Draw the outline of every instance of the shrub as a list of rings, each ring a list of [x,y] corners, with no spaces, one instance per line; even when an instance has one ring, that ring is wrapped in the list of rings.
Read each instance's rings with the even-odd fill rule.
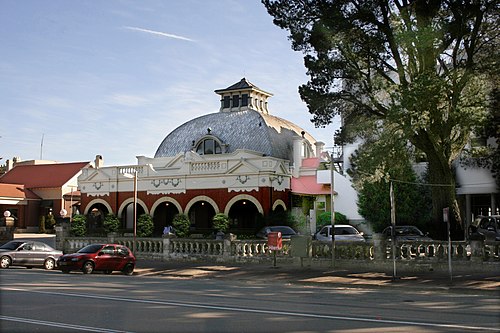
[[[39,223],[39,233],[44,233],[46,232],[45,223],[45,216],[40,216]]]
[[[56,223],[54,216],[52,213],[49,213],[46,218],[45,221],[45,227],[48,229],[54,229],[54,227]]]
[[[323,212],[317,216],[317,222],[316,226],[318,230],[322,227],[326,225],[330,225],[331,223],[331,212]],[[348,224],[348,222],[347,218],[344,214],[337,212],[335,212],[335,224]]]
[[[103,224],[106,234],[113,232],[115,232],[119,229],[120,225],[120,221],[119,220],[115,215],[111,214],[107,214],[104,219]]]
[[[185,214],[179,214],[175,215],[172,222],[175,232],[178,237],[186,237],[189,235],[190,223],[189,217]]]
[[[74,215],[70,227],[70,234],[73,236],[77,237],[81,237],[85,236],[87,231],[86,224],[86,216],[84,215]]]
[[[214,229],[221,232],[225,233],[228,230],[229,226],[229,217],[222,213],[219,213],[215,215],[212,220]]]
[[[151,236],[153,232],[154,226],[153,220],[151,216],[147,214],[143,214],[138,218],[137,223],[137,236],[140,237],[149,237]]]

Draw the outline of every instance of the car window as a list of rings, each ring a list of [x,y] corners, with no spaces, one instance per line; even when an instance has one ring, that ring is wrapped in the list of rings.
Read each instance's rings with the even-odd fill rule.
[[[320,232],[320,234],[324,236],[328,236],[328,232],[327,234],[328,229],[327,227],[323,227]]]
[[[111,255],[114,254],[114,250],[115,250],[114,246],[110,245],[106,246],[99,252],[101,252],[105,254]]]
[[[129,252],[127,248],[122,246],[118,246],[120,247],[117,247],[117,253],[122,256],[128,256],[129,254]]]
[[[77,253],[95,253],[101,249],[103,245],[101,244],[93,244],[86,246],[78,251]]]
[[[18,247],[24,243],[25,242],[17,241],[12,241],[10,242],[9,242],[0,246],[0,249],[10,250],[14,250],[18,248]]]
[[[33,244],[33,250],[36,251],[45,251],[46,249],[46,247],[44,243],[40,243],[36,242],[34,243]]]
[[[33,249],[33,243],[27,243],[22,246],[22,250],[28,251],[32,251]]]
[[[350,235],[355,234],[357,233],[355,229],[354,228],[346,227],[336,227],[335,230],[335,235]]]

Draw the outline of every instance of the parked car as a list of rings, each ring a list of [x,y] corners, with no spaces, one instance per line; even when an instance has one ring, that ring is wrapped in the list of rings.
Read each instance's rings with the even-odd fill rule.
[[[425,235],[421,230],[414,226],[408,225],[401,226],[395,226],[394,232],[397,241],[432,241],[432,238],[428,237],[426,233]],[[386,239],[390,240],[392,236],[391,232],[392,226],[388,226],[390,227],[385,228],[382,233]]]
[[[67,273],[76,270],[80,270],[85,274],[90,274],[94,271],[102,271],[107,274],[110,274],[114,271],[120,271],[124,274],[128,275],[132,275],[135,267],[136,258],[130,250],[126,246],[115,244],[92,244],[80,249],[77,253],[63,255],[59,258],[58,265],[62,272]]]
[[[500,215],[494,215],[490,216],[479,216],[474,222],[469,229],[469,236],[476,234],[478,234],[484,237],[484,240],[491,241],[500,241]]]
[[[5,269],[11,266],[24,266],[30,268],[39,266],[49,270],[56,268],[56,263],[59,257],[63,255],[62,251],[59,251],[44,243],[39,241],[23,240],[11,240],[0,247],[0,267]]]
[[[357,229],[350,225],[335,225],[335,242],[366,242],[365,238],[363,237],[363,233],[360,233]],[[332,241],[332,233],[331,235],[332,225],[326,225],[321,228],[315,235],[315,240],[328,241]]]
[[[286,226],[267,226],[263,228],[255,235],[259,238],[266,239],[267,239],[268,234],[271,232],[281,232],[282,238],[283,239],[290,239],[292,236],[297,235],[297,232],[290,227]]]

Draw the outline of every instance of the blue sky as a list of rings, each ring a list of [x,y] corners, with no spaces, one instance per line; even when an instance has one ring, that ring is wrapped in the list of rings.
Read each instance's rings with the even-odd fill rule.
[[[98,1],[71,1],[3,0],[0,15],[0,96],[2,112],[2,128],[0,134],[0,163],[17,156],[24,160],[43,158],[63,162],[93,160],[97,154],[103,155],[105,165],[136,164],[136,155],[152,156],[166,135],[191,118],[219,111],[220,101],[214,90],[228,87],[244,77],[262,89],[275,94],[269,101],[270,113],[294,122],[330,147],[335,125],[317,129],[310,121],[311,116],[298,94],[298,86],[307,82],[302,54],[292,50],[285,31],[278,28],[259,0],[158,0],[136,1],[120,0]]]

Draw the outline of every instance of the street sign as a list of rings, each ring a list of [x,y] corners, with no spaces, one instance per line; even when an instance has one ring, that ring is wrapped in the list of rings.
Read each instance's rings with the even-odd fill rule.
[[[271,232],[267,235],[268,239],[268,246],[270,250],[274,250],[274,251],[283,249],[282,248],[282,236],[281,232]]]

